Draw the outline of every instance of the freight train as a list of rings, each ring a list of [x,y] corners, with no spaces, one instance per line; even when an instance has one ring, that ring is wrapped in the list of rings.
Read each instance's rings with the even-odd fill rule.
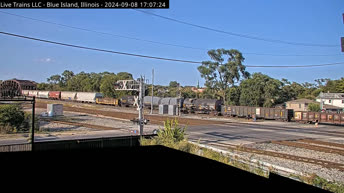
[[[288,122],[291,121],[294,115],[292,109],[269,108],[262,107],[258,107],[238,106],[228,106],[222,105],[221,109],[221,113],[223,116],[240,117],[250,118],[263,119],[277,120],[286,121]]]
[[[222,100],[210,99],[180,98],[166,97],[168,98],[153,97],[153,108],[156,109],[161,105],[175,105],[185,114],[193,113],[198,114],[206,114],[221,115],[225,117],[239,117],[274,120],[289,121],[293,120],[299,122],[308,123],[312,123],[319,122],[317,123],[339,124],[344,125],[344,114],[325,113],[298,111],[295,112],[291,109],[257,107],[239,106],[223,105]],[[44,99],[61,100],[86,103],[91,103],[127,107],[133,107],[137,106],[137,96],[125,96],[119,99],[111,98],[104,98],[101,93],[93,92],[81,92],[59,91],[49,91],[27,90],[23,90],[22,93],[25,96],[33,96]],[[151,108],[152,96],[145,96],[143,100],[144,106],[146,108]]]
[[[338,125],[344,125],[344,113],[339,113],[341,114],[335,113],[325,113],[315,112],[299,111],[295,111],[295,113],[294,120],[298,122],[307,123],[322,123]]]

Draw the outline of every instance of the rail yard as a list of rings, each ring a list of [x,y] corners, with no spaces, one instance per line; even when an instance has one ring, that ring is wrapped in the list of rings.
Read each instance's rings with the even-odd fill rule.
[[[310,176],[315,174],[329,181],[344,183],[344,127],[340,125],[342,118],[339,113],[335,120],[333,114],[323,113],[313,114],[273,108],[267,108],[232,106],[224,106],[217,100],[206,100],[174,99],[181,109],[181,114],[173,116],[169,115],[160,115],[156,107],[167,99],[162,98],[155,98],[152,114],[150,108],[150,99],[145,99],[144,118],[150,121],[145,126],[143,135],[152,134],[164,128],[164,122],[168,119],[177,119],[181,125],[187,126],[186,134],[188,141],[209,148],[213,148],[223,153],[231,155],[233,159],[250,163],[258,163],[267,170],[276,172],[287,177],[291,177],[297,175]],[[64,116],[52,118],[43,116],[39,118],[39,131],[36,135],[35,141],[46,141],[80,139],[117,136],[139,135],[139,131],[133,121],[137,118],[137,109],[134,104],[136,98],[126,97],[119,100],[98,98],[96,93],[77,94],[69,92],[65,94],[54,92],[27,91],[24,95],[34,94],[38,98],[35,105],[37,114],[45,114],[48,104],[63,104]],[[27,140],[28,134],[0,135],[0,145],[6,145],[23,143]],[[321,121],[319,125],[313,123],[318,116]],[[24,105],[24,109],[30,111],[30,105]],[[79,100],[70,100],[76,98],[80,95]],[[174,100],[168,99],[168,103]],[[62,100],[62,96],[67,97]]]
[[[189,190],[217,190],[220,186],[231,192],[234,185],[243,190],[251,187],[255,191],[276,192],[272,186],[276,186],[278,191],[299,191],[344,193],[344,86],[343,67],[344,37],[339,36],[344,19],[341,1],[302,3],[298,2],[258,3],[223,2],[219,3],[204,2],[198,5],[196,1],[184,2],[162,0],[162,2],[102,4],[89,2],[88,11],[60,11],[60,3],[54,3],[54,11],[48,14],[38,9],[50,6],[40,2],[33,2],[21,7],[14,2],[0,3],[3,28],[0,32],[2,61],[0,76],[0,156],[9,172],[4,174],[6,185],[23,175],[44,176],[40,178],[27,177],[21,186],[16,181],[8,187],[29,187],[25,183],[51,186],[50,181],[60,181],[68,187],[71,181],[76,189],[87,189],[90,184],[96,189],[109,185],[113,191],[122,185],[126,190],[153,188],[154,191]],[[72,9],[85,8],[85,3],[75,4]],[[22,11],[14,8],[34,8],[38,11]],[[99,10],[93,13],[92,8],[109,8],[104,13]],[[120,180],[109,179],[108,175],[119,176]],[[197,180],[195,184],[190,182],[193,174]],[[83,183],[76,185],[77,177]],[[39,188],[44,191],[55,187]],[[28,159],[26,155],[33,155],[34,159]],[[124,172],[118,173],[123,168]]]
[[[321,177],[329,180],[344,183],[344,127],[340,126],[319,124],[316,128],[314,124],[305,124],[297,122],[285,122],[270,120],[260,120],[255,122],[251,119],[243,118],[215,116],[211,115],[196,115],[184,114],[180,116],[157,115],[157,114],[150,115],[148,108],[144,116],[151,121],[145,127],[144,134],[151,134],[155,130],[163,128],[163,123],[167,118],[172,119],[178,119],[180,124],[187,125],[187,137],[189,141],[205,146],[219,149],[220,151],[227,152],[234,155],[235,159],[252,161],[257,160],[271,169],[283,173],[289,177],[296,174],[302,174],[307,175],[316,174]],[[37,112],[45,112],[48,103],[59,103],[64,105],[65,116],[56,119],[42,118],[40,122],[42,132],[38,134],[36,141],[87,138],[103,136],[113,136],[138,135],[137,128],[130,120],[134,119],[137,115],[136,108],[119,107],[63,101],[53,101],[45,99],[39,99],[36,104]],[[14,143],[13,139],[7,139],[1,136],[1,144]]]

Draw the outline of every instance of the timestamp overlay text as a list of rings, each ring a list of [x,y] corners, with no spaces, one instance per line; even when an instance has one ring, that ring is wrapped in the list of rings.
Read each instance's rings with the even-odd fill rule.
[[[11,0],[13,1],[5,0],[0,0],[0,9],[65,9],[69,8],[78,9],[91,9],[89,8],[104,9],[108,8],[112,9],[121,8],[136,9],[134,8],[143,9],[169,9],[169,0],[133,0],[121,1],[111,0],[95,1],[97,0],[92,1],[88,0],[82,1],[65,1],[61,0],[39,1],[19,1]]]

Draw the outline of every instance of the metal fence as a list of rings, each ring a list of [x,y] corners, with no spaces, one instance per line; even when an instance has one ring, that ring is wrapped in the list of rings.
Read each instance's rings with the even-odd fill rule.
[[[38,151],[61,150],[81,150],[100,149],[120,147],[135,147],[140,145],[140,136],[123,136],[119,137],[103,138],[87,139],[65,140],[56,141],[34,142],[34,151]],[[4,152],[27,151],[32,151],[31,144],[16,144],[12,145],[8,145],[0,146],[0,152]],[[148,138],[156,135],[146,135],[143,137]]]
[[[32,149],[31,143],[27,143],[29,144],[20,144],[4,145],[0,146],[0,152],[10,152],[25,151],[31,151]]]

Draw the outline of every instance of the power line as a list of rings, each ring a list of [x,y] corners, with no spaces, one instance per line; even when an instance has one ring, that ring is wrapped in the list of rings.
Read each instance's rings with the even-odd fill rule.
[[[40,39],[36,38],[14,34],[0,31],[1,34],[17,37],[27,39],[43,42],[48,43],[54,44],[71,47],[77,48],[90,50],[104,52],[112,53],[117,54],[133,56],[138,57],[154,59],[170,61],[178,62],[191,63],[200,63],[202,62],[198,62],[185,60],[174,59],[166,58],[151,56],[142,55],[123,52],[114,51],[88,47],[75,45],[63,43],[47,40]]]
[[[101,34],[104,35],[112,36],[129,39],[138,41],[142,41],[156,44],[165,45],[169,46],[180,47],[184,48],[202,50],[207,50],[203,48],[198,48],[189,46],[174,44],[167,43],[149,40],[132,37],[115,34],[98,31],[95,30],[78,27],[62,24],[39,19],[34,18],[16,14],[0,11],[0,13],[6,14],[10,15],[27,19],[46,23],[60,26],[70,28],[84,31]]]
[[[247,67],[255,67],[262,68],[260,67],[269,68],[297,68],[312,67],[329,66],[341,64],[344,64],[344,62],[338,62],[336,63],[321,64],[313,65],[286,65],[282,66],[272,65],[257,65],[253,66],[249,65],[244,65]]]
[[[48,43],[53,44],[64,46],[77,48],[82,49],[97,51],[110,53],[124,55],[132,56],[137,57],[153,59],[169,61],[178,62],[189,63],[198,64],[202,64],[202,62],[196,61],[184,60],[167,58],[152,56],[143,55],[130,53],[107,50],[82,46],[75,45],[58,42],[36,38],[9,33],[0,31],[0,34],[26,39]],[[276,68],[274,67],[281,68],[285,68],[306,67],[311,67],[326,66],[333,65],[344,64],[344,62],[339,62],[337,63],[322,64],[314,65],[302,65],[286,66],[266,65],[268,66],[258,65],[244,65],[247,67],[272,68]]]
[[[147,14],[157,17],[167,20],[182,24],[191,26],[207,30],[229,35],[244,38],[250,39],[263,41],[268,42],[276,43],[293,45],[298,46],[304,46],[323,47],[337,47],[341,45],[338,45],[318,44],[295,42],[287,41],[274,39],[264,38],[261,37],[248,35],[231,32],[226,31],[212,28],[191,23],[183,21],[168,17],[156,14],[141,10],[133,9],[133,10]]]
[[[105,35],[134,40],[157,44],[162,45],[191,49],[207,51],[211,49],[193,47],[184,45],[174,44],[155,41],[143,39],[132,37],[115,34],[98,31],[95,30],[78,27],[48,21],[34,18],[16,14],[0,11],[0,13],[27,19],[40,22],[46,23],[63,27],[90,32]],[[256,55],[269,56],[290,57],[290,56],[295,57],[314,56],[312,57],[323,56],[337,56],[344,55],[344,54],[323,54],[319,55],[311,54],[313,55],[303,54],[279,54],[259,53],[255,53],[243,52],[244,55]]]

